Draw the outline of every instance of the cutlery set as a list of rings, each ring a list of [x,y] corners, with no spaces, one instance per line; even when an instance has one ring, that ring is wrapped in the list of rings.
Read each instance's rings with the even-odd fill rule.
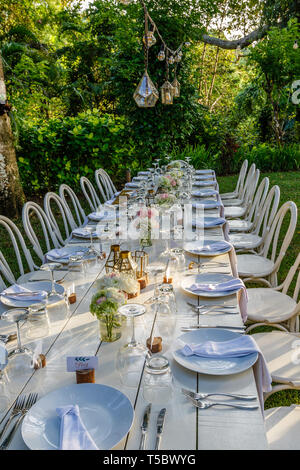
[[[239,311],[236,305],[231,305],[209,304],[203,304],[199,306],[196,305],[190,302],[186,302],[194,311],[200,315],[203,315],[211,312],[214,313],[233,314],[237,314],[240,312]]]
[[[233,330],[244,334],[246,326],[240,326],[220,325],[208,325],[200,324],[196,324],[194,325],[187,326],[185,327],[181,327],[181,331],[187,332],[185,331],[191,331],[196,329],[207,328],[218,328],[228,330]]]
[[[151,411],[151,402],[146,408],[144,414],[142,423],[141,427],[142,433],[139,449],[140,450],[145,450],[146,437],[147,437],[149,423]],[[165,418],[166,412],[166,408],[162,408],[159,413],[157,420],[156,427],[156,437],[155,450],[159,449],[163,432]]]
[[[7,450],[18,428],[26,414],[29,410],[36,402],[38,398],[38,393],[30,393],[28,396],[24,395],[20,395],[17,399],[12,410],[11,414],[5,423],[3,427],[0,432],[0,440],[3,438],[11,423],[15,418],[15,421],[10,431],[6,437],[1,443],[0,450]]]
[[[191,403],[199,409],[206,409],[215,406],[227,406],[240,409],[255,409],[259,408],[259,404],[249,404],[235,403],[224,401],[212,401],[206,399],[209,397],[214,396],[218,396],[227,397],[243,401],[250,401],[258,399],[255,395],[236,394],[224,393],[214,392],[216,393],[196,393],[183,388],[181,391],[189,400]]]

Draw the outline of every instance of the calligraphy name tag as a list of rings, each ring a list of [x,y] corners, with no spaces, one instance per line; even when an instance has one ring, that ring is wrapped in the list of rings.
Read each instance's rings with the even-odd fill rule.
[[[67,357],[67,371],[70,372],[74,372],[79,370],[90,369],[97,369],[98,367],[98,357],[94,356],[80,356],[78,357]]]

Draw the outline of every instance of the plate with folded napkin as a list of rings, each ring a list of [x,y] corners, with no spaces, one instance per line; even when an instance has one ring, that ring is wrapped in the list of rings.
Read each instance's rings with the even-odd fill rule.
[[[140,182],[129,182],[125,184],[125,188],[140,188],[141,184]]]
[[[220,207],[222,204],[220,201],[211,199],[204,199],[204,200],[192,202],[192,207],[196,209],[198,208],[207,209],[211,209]]]
[[[215,180],[206,180],[198,181],[198,180],[193,182],[193,186],[201,187],[210,186],[216,186],[216,184],[217,184]]]
[[[103,210],[98,212],[93,212],[87,215],[89,219],[97,222],[98,221],[104,221],[108,222],[115,221],[116,219],[116,212],[112,211]]]
[[[214,170],[208,169],[204,169],[200,170],[196,170],[195,173],[196,175],[209,174],[214,174]]]
[[[71,256],[78,256],[87,257],[88,255],[88,249],[83,247],[77,248],[79,247],[71,246],[67,246],[59,249],[53,249],[48,252],[45,256],[46,256],[47,261],[56,262],[58,262],[62,264],[68,264]]]
[[[199,174],[195,176],[195,180],[198,181],[210,180],[214,180],[215,181],[214,175],[210,174],[204,174],[206,175],[202,174],[202,175]]]
[[[258,358],[258,352],[254,342],[251,341],[251,337],[227,330],[212,328],[205,328],[185,333],[178,338],[173,355],[174,359],[181,365],[186,368],[195,372],[213,375],[227,375],[236,374],[246,370],[253,366],[256,362]]]
[[[23,421],[21,430],[23,439],[26,445],[33,450],[109,450],[121,441],[131,428],[134,416],[134,411],[130,401],[121,391],[107,385],[86,383],[87,384],[74,384],[53,391],[43,397],[34,405],[30,408]]]
[[[72,233],[73,236],[77,238],[91,239],[90,238],[90,231],[82,227],[83,228],[78,228],[73,230]],[[95,229],[92,233],[92,238],[99,238],[99,234],[97,232],[97,228],[95,225]]]
[[[234,276],[218,273],[200,273],[194,275],[188,276],[182,280],[181,286],[184,291],[190,294],[206,297],[220,297],[229,296],[234,294],[245,287],[243,283],[239,278],[232,277]]]
[[[214,228],[220,226],[220,227],[224,225],[226,223],[226,219],[221,217],[205,216],[204,217],[204,218],[198,220],[200,221],[193,219],[192,222],[192,226],[196,228],[206,228],[204,229]]]
[[[189,253],[196,255],[207,256],[215,256],[229,252],[232,248],[232,246],[229,242],[221,240],[212,240],[204,239],[206,240],[201,240],[189,242],[184,245],[184,250]]]
[[[194,191],[191,193],[192,197],[207,197],[214,196],[218,195],[218,191],[214,189],[202,188],[204,189]]]
[[[12,307],[16,307],[25,308],[35,303],[45,302],[47,298],[47,294],[51,292],[52,285],[50,281],[38,281],[34,282],[31,282],[19,284],[15,284],[1,292],[0,297],[1,302],[6,305]],[[58,294],[64,294],[64,286],[55,283],[55,289]],[[48,303],[52,303],[58,300],[53,295],[53,299],[49,298]]]

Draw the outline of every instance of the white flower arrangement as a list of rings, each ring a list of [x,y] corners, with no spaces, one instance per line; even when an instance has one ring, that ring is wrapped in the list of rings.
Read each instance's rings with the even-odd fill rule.
[[[128,294],[134,294],[138,291],[139,287],[139,283],[132,277],[123,273],[113,272],[105,275],[96,282],[96,287],[100,290],[112,287],[125,292]]]

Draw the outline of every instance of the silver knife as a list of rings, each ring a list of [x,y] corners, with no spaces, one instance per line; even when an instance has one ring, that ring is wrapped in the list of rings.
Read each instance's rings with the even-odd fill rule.
[[[145,448],[146,437],[148,429],[149,420],[151,411],[151,403],[147,405],[147,406],[144,413],[143,420],[141,427],[142,433],[139,449],[140,450],[144,450]]]
[[[163,431],[164,421],[165,420],[166,408],[164,408],[160,410],[157,420],[157,433],[156,437],[155,450],[158,450],[160,446],[161,439]]]
[[[245,330],[245,326],[239,326],[241,327],[236,326],[222,325],[202,325],[196,324],[186,327],[182,327],[181,330],[184,331],[188,331],[193,329],[208,328],[214,328],[227,329],[243,331]]]

